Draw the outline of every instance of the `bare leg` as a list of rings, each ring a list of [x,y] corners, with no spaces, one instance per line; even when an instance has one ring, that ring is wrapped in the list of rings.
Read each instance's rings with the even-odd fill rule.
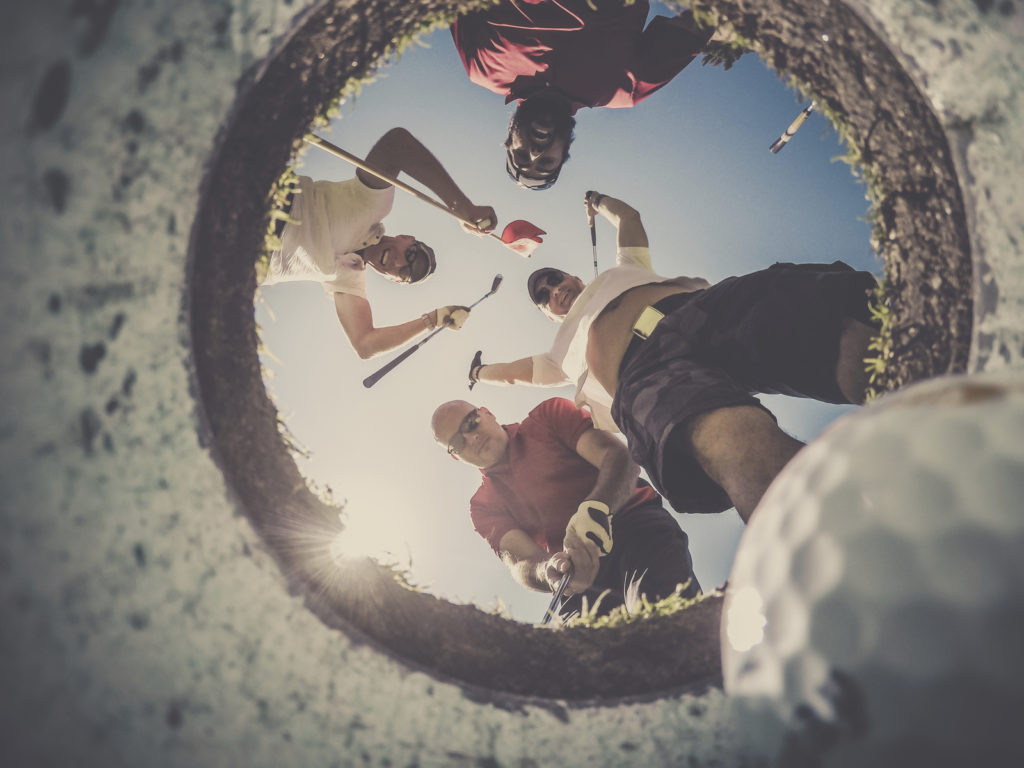
[[[744,522],[748,522],[753,511],[768,486],[790,459],[805,445],[783,432],[767,412],[754,406],[737,406],[718,409],[698,416],[693,422],[690,434],[695,457],[707,475],[726,491]]]
[[[868,345],[876,332],[874,328],[851,318],[845,318],[843,324],[839,344],[839,352],[836,370],[836,379],[841,392],[851,403],[860,404],[864,403],[866,391],[869,381],[864,362],[868,352]]]

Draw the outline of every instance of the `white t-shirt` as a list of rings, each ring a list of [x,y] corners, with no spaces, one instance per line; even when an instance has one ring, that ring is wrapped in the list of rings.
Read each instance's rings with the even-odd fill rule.
[[[267,277],[262,281],[262,285],[293,281],[320,281],[329,295],[340,292],[365,298],[365,263],[355,251],[379,242],[384,233],[383,218],[392,210],[395,189],[392,185],[384,189],[374,189],[366,185],[357,177],[342,182],[316,181],[304,176],[298,176],[299,182],[290,215],[297,223],[288,222],[281,235],[282,247],[271,255]]]
[[[577,407],[585,405],[590,408],[595,425],[601,429],[619,431],[609,413],[613,398],[596,379],[590,378],[586,355],[590,327],[603,309],[613,300],[629,289],[645,284],[663,282],[670,279],[656,274],[652,269],[649,247],[625,247],[618,250],[616,260],[617,266],[603,272],[584,288],[563,320],[550,350],[543,354],[533,356],[533,385],[550,386],[575,382],[577,387],[575,401]]]

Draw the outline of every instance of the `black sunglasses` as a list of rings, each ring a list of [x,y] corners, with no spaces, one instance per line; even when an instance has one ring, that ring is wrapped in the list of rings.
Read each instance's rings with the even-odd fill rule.
[[[429,247],[417,239],[405,251],[406,265],[399,269],[399,276],[405,283],[418,283],[434,271]]]
[[[543,275],[534,283],[534,290],[531,297],[538,306],[547,306],[550,300],[550,289],[559,285],[565,278],[565,274],[557,270],[553,270]]]
[[[475,408],[466,415],[460,424],[457,431],[450,441],[447,447],[447,452],[451,455],[459,455],[465,448],[467,444],[467,440],[466,435],[470,434],[476,431],[480,423],[480,408]]]
[[[524,188],[538,191],[548,189],[557,181],[561,168],[561,164],[549,174],[542,177],[533,177],[523,174],[520,170],[514,158],[511,148],[507,148],[506,163],[506,169],[509,176],[518,184]]]

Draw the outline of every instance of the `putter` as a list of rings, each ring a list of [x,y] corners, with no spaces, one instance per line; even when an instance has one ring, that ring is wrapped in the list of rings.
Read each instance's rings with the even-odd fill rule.
[[[373,386],[385,375],[393,369],[446,327],[442,325],[420,341],[402,352],[402,353],[378,370],[363,380],[364,387],[369,388]],[[503,276],[499,274],[494,277],[490,291],[469,306],[470,310],[487,298],[495,293],[503,280]]]
[[[542,626],[546,624],[554,617],[554,612],[558,609],[563,593],[574,573],[574,566],[570,559],[569,570],[564,573],[556,589],[552,600],[547,609],[541,622]]]

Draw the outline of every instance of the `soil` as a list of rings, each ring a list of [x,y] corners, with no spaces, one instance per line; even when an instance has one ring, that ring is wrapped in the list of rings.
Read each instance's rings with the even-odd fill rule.
[[[673,617],[606,630],[542,631],[406,589],[386,569],[369,562],[351,565],[340,589],[323,583],[313,564],[324,551],[336,513],[309,492],[279,435],[277,412],[265,392],[260,372],[252,300],[255,288],[254,261],[261,248],[268,193],[311,123],[349,78],[364,76],[391,44],[443,15],[480,3],[394,0],[327,1],[308,14],[298,31],[240,86],[238,101],[205,180],[190,253],[191,328],[204,436],[236,492],[241,507],[262,534],[290,589],[300,592],[322,620],[440,678],[459,682],[468,695],[519,707],[513,694],[559,700],[546,705],[561,711],[564,702],[665,695],[720,684],[719,626],[722,596],[716,595]],[[716,11],[756,44],[767,63],[799,80],[842,121],[879,196],[877,244],[883,256],[894,329],[892,354],[883,387],[889,389],[966,367],[971,325],[971,266],[963,205],[946,137],[926,102],[879,39],[843,5],[816,0],[702,0],[692,5]],[[298,525],[325,532],[301,551],[285,547],[277,532]]]

